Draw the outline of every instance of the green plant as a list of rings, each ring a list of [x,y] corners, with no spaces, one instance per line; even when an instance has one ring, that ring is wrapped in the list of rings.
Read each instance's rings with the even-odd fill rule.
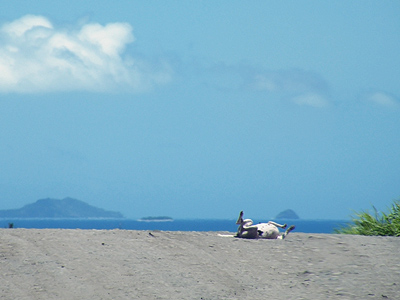
[[[374,206],[375,214],[374,216],[366,212],[356,213],[356,217],[352,217],[352,223],[345,227],[339,229],[335,229],[335,233],[346,234],[366,235],[371,236],[400,236],[400,201],[394,201],[390,210],[388,214],[383,213],[379,214]]]

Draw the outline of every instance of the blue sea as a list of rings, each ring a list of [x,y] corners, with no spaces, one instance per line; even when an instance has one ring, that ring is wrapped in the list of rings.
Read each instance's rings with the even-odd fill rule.
[[[46,219],[6,218],[0,218],[0,227],[7,228],[11,222],[14,228],[57,229],[86,229],[109,230],[113,229],[132,230],[152,230],[175,231],[223,231],[236,232],[237,229],[236,220],[214,220],[206,219],[184,220],[185,219],[163,222],[146,222],[130,219]],[[274,220],[281,224],[296,225],[295,232],[310,233],[332,233],[337,229],[349,223],[349,221],[343,220],[298,220]],[[262,220],[254,220],[254,223],[258,223]]]

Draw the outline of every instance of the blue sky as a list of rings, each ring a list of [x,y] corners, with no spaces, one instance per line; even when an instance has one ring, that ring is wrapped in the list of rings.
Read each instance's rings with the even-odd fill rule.
[[[177,218],[235,218],[241,209],[249,217],[268,220],[289,207],[303,218],[341,219],[372,206],[385,211],[400,194],[400,4],[396,1],[251,1],[64,1],[0,1],[0,201],[2,209],[17,208],[41,198],[58,198],[73,197],[103,208],[122,212],[126,217],[135,218],[151,215],[167,215]]]

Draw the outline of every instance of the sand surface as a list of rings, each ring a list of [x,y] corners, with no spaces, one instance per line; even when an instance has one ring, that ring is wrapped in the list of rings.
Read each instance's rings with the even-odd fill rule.
[[[248,240],[218,236],[218,232],[186,232],[107,230],[10,229],[0,229],[0,299],[200,299],[400,299],[400,237],[372,237],[326,234],[291,233],[285,240]]]

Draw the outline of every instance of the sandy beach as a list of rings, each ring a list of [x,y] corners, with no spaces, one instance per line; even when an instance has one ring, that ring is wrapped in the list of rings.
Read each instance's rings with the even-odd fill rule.
[[[285,240],[248,240],[217,236],[228,232],[177,232],[155,231],[31,229],[0,229],[0,299],[205,299],[400,299],[400,237],[373,237],[327,234],[309,234],[292,232]]]

